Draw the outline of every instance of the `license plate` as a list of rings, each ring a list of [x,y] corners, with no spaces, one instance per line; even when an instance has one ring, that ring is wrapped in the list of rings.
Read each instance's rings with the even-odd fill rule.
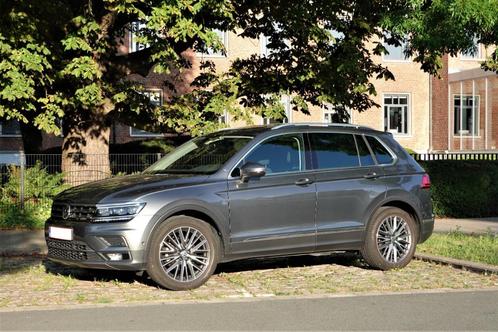
[[[73,229],[69,228],[56,227],[50,226],[49,229],[49,237],[51,238],[63,240],[69,240],[69,241],[73,239]]]

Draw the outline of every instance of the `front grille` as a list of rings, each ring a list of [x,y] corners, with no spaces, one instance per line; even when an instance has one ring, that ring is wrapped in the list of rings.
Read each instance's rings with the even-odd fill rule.
[[[54,203],[52,206],[52,210],[51,214],[53,219],[62,220],[60,219],[75,221],[90,221],[94,219],[96,214],[96,207],[92,205],[69,204],[59,203]]]
[[[85,244],[81,242],[75,241],[69,241],[55,240],[51,239],[47,240],[48,254],[49,257],[63,259],[63,260],[80,261],[87,261],[85,260],[97,261],[102,260],[94,251]]]
[[[51,240],[47,240],[47,246],[50,248],[67,250],[86,251],[88,247],[84,244],[79,242],[73,241],[65,241]]]
[[[49,247],[48,250],[48,256],[50,257],[62,259],[66,260],[79,261],[84,261],[88,260],[88,257],[86,252],[78,251],[72,251]]]

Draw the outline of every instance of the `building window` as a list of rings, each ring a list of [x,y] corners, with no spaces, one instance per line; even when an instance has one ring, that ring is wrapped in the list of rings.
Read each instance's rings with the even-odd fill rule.
[[[226,52],[228,48],[228,32],[226,31],[222,31],[214,28],[213,32],[215,32],[222,43],[224,51]],[[208,48],[206,52],[199,53],[197,54],[201,56],[218,57],[226,57],[226,55],[223,51],[223,50],[215,51],[211,48]]]
[[[268,118],[263,116],[262,121],[264,126],[265,125],[281,123],[291,123],[292,121],[292,104],[291,97],[287,95],[282,95],[281,100],[281,102],[284,108],[285,112],[285,114],[283,118],[278,119]]]
[[[218,116],[218,122],[221,124],[228,124],[229,119],[228,116],[228,112],[225,110],[222,114]]]
[[[384,130],[390,132],[394,134],[399,134],[403,135],[409,134],[410,106],[409,108],[409,94],[390,94],[388,95],[384,95]]]
[[[5,121],[0,121],[0,136],[11,137],[21,137],[21,133],[19,121],[15,120],[9,120]]]
[[[131,53],[139,51],[149,47],[149,45],[138,42],[138,37],[141,30],[145,29],[146,25],[145,23],[141,22],[135,22],[131,23],[131,29],[129,33],[129,52]]]
[[[162,105],[162,90],[147,90],[142,92],[143,94],[149,98],[150,104],[157,107]],[[162,134],[160,133],[154,133],[150,132],[140,129],[132,127],[130,127],[130,136],[135,137],[151,137],[162,136]]]
[[[462,99],[460,95],[454,95],[454,134],[459,135],[478,135],[479,125],[479,96],[468,96],[464,95]]]
[[[383,60],[386,61],[410,61],[409,57],[406,56],[405,52],[408,46],[408,42],[406,41],[401,41],[401,45],[397,46],[384,43],[384,47],[385,47],[388,53],[387,54],[383,54]]]
[[[477,39],[474,39],[474,41],[473,46],[469,49],[461,53],[461,59],[466,60],[475,60],[482,59],[482,56],[480,44],[479,44]]]
[[[342,118],[340,113],[336,110],[336,108],[333,104],[329,103],[323,103],[322,106],[323,118],[323,122],[326,123],[351,123],[351,113],[349,109],[346,109],[347,114],[347,118],[345,119]]]
[[[270,42],[270,38],[269,36],[261,35],[260,38],[260,55],[265,57],[271,54],[272,53],[272,49],[270,49],[269,50],[268,45]]]

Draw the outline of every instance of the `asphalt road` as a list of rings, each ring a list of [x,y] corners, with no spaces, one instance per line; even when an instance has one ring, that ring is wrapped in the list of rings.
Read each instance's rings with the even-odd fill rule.
[[[474,292],[460,292],[388,295],[301,299],[271,299],[214,303],[161,304],[157,305],[138,305],[118,307],[105,307],[63,310],[51,310],[0,312],[0,330],[198,330],[339,330],[498,330],[498,291],[476,291]]]

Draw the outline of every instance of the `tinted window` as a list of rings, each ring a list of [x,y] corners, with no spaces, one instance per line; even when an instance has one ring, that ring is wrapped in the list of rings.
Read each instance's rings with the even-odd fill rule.
[[[365,136],[377,160],[379,164],[388,164],[392,163],[393,159],[391,155],[383,145],[375,138],[371,136]]]
[[[244,160],[244,162],[255,162],[264,165],[266,168],[266,173],[270,174],[288,172],[299,171],[304,169],[304,154],[303,141],[301,135],[284,135],[268,139],[255,148]]]
[[[375,163],[371,154],[362,136],[358,135],[355,135],[356,140],[361,164],[363,166],[367,166],[374,165]]]
[[[360,165],[355,142],[352,134],[326,133],[314,133],[310,135],[312,147],[312,150],[316,159],[316,163],[315,167],[319,169],[350,167],[356,167]]]

